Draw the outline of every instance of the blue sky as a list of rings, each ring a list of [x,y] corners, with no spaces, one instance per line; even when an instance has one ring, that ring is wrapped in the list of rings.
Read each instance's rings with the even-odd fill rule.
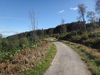
[[[0,33],[4,35],[2,36],[6,36],[22,32],[29,31],[31,30],[31,24],[29,16],[29,12],[32,10],[34,10],[36,14],[36,18],[38,19],[38,29],[45,29],[55,27],[60,24],[61,24],[61,19],[63,18],[65,21],[65,23],[68,23],[77,21],[76,17],[78,17],[79,16],[77,10],[77,5],[81,3],[82,3],[86,4],[88,12],[89,11],[94,11],[95,5],[95,0],[0,0]]]

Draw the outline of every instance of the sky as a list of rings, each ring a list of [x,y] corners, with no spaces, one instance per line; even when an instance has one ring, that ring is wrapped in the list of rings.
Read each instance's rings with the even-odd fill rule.
[[[35,13],[36,22],[38,27],[36,28],[39,29],[46,29],[54,27],[56,27],[56,26],[61,24],[61,20],[64,19],[65,21],[65,23],[69,23],[77,21],[77,17],[79,16],[78,11],[78,7],[77,9],[78,4],[84,3],[87,7],[87,11],[96,11],[94,10],[95,8],[95,0],[0,0],[0,34],[1,34],[5,37],[10,35],[17,34],[22,32],[31,31],[32,29],[31,21],[29,15],[30,11],[32,11],[32,9]]]

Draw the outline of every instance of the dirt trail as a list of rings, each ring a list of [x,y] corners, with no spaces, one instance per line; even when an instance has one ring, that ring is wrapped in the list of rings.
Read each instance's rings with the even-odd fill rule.
[[[86,65],[81,59],[81,58],[74,50],[62,43],[57,41],[54,42],[54,43],[57,47],[57,53],[51,65],[47,71],[46,71],[45,75],[92,75],[90,71],[89,72]]]

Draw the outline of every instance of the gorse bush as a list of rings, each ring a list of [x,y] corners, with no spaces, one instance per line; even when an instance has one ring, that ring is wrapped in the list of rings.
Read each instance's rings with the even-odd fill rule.
[[[79,43],[90,47],[95,48],[100,50],[100,29],[99,31],[100,28],[95,28],[89,31],[89,29],[85,30],[86,31],[82,30],[79,30],[70,32],[63,37],[60,37],[60,39],[67,40],[73,42]]]
[[[100,32],[93,32],[88,35],[90,38],[99,37],[100,37]]]
[[[81,35],[81,40],[85,40],[88,39],[88,34],[89,33],[85,32]]]
[[[75,42],[79,42],[81,38],[80,35],[75,35],[71,37],[72,41]]]

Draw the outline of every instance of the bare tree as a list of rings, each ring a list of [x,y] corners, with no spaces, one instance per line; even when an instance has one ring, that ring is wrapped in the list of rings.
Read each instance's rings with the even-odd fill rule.
[[[84,19],[83,20],[83,28],[86,29],[85,20],[85,16],[86,8],[85,4],[79,4],[78,7],[78,12],[80,16],[80,18]]]
[[[87,14],[87,18],[89,18],[89,21],[92,23],[94,23],[96,20],[95,12],[91,11],[88,11]]]
[[[64,25],[65,20],[62,18],[61,21],[60,33],[65,33],[67,29],[66,26],[67,25]]]
[[[61,25],[63,25],[65,21],[62,17],[61,21]]]
[[[100,0],[96,0],[96,4],[95,9],[99,16],[99,25],[100,23]]]
[[[80,16],[83,20],[84,22],[85,20],[84,15],[85,17],[86,8],[85,4],[79,4],[78,7],[78,12]]]
[[[37,26],[36,21],[36,15],[34,11],[32,9],[29,14],[31,22],[32,28],[32,33],[33,31],[32,35],[34,39],[34,41],[35,41],[37,33],[36,35],[36,31]]]
[[[96,8],[95,9],[98,14],[100,14],[100,0],[96,0]]]

